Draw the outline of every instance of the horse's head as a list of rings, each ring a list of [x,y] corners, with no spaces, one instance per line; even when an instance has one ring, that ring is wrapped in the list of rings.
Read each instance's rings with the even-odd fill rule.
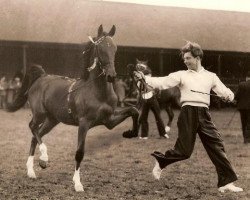
[[[117,47],[112,38],[114,36],[116,29],[114,25],[108,33],[103,31],[103,29],[102,25],[100,25],[98,30],[98,34],[96,38],[89,37],[91,44],[90,53],[91,51],[90,60],[91,66],[88,66],[87,70],[90,72],[91,71],[96,68],[96,67],[101,69],[100,72],[101,73],[105,74],[107,82],[113,82],[116,76],[115,65],[114,63],[115,59],[115,54],[117,50]]]
[[[136,59],[136,70],[139,71],[143,72],[145,75],[150,74],[151,74],[151,70],[148,65],[148,61],[143,61]]]

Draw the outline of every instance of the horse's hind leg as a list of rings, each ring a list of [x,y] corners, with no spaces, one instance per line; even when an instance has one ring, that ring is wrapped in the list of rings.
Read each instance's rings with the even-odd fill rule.
[[[47,149],[45,145],[42,143],[41,138],[51,130],[54,126],[58,124],[58,122],[52,118],[46,118],[44,122],[39,126],[39,121],[35,121],[33,118],[31,122],[30,123],[30,128],[33,134],[33,136],[31,142],[30,150],[28,160],[26,164],[28,173],[27,173],[30,178],[36,178],[36,176],[33,167],[34,155],[37,144],[38,143],[40,144],[39,149],[43,151],[41,157],[39,158],[43,160],[39,162],[39,163],[42,168],[45,168],[48,160],[47,151]],[[43,149],[41,148],[41,144],[42,144]],[[40,143],[38,142],[39,140],[40,142]]]
[[[165,107],[165,109],[168,115],[169,119],[166,128],[165,126],[165,131],[168,132],[170,131],[170,128],[174,117],[174,113],[172,107],[172,105],[171,104],[167,104]]]
[[[82,159],[83,161],[84,153],[85,141],[88,129],[89,129],[89,124],[85,119],[81,119],[79,122],[78,137],[78,144],[76,153],[75,158],[76,162],[75,173],[74,171],[73,181],[75,185],[74,186],[76,191],[79,192],[84,191],[83,186],[81,183],[80,178],[80,166]]]

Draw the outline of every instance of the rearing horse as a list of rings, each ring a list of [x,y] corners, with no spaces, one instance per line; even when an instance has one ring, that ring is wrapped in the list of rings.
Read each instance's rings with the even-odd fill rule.
[[[7,107],[7,111],[13,112],[21,108],[28,99],[33,116],[29,126],[33,135],[31,142],[30,150],[27,165],[27,175],[31,178],[36,178],[33,166],[34,155],[37,144],[39,145],[39,149],[41,154],[39,163],[42,168],[46,168],[48,160],[47,148],[41,138],[50,131],[54,127],[61,122],[65,124],[79,126],[78,133],[78,144],[75,156],[76,165],[73,178],[75,191],[83,191],[83,186],[80,181],[80,165],[84,155],[84,149],[86,136],[89,129],[98,125],[104,125],[110,130],[127,118],[131,116],[133,120],[133,129],[126,132],[138,133],[138,111],[135,107],[130,107],[119,110],[116,109],[117,101],[117,97],[113,89],[112,82],[115,78],[116,74],[114,63],[117,47],[112,38],[115,33],[115,26],[112,27],[109,33],[103,32],[103,28],[101,24],[98,30],[98,36],[95,38],[88,37],[91,41],[87,43],[84,55],[85,59],[83,72],[80,79],[74,80],[59,76],[53,75],[47,75],[41,66],[33,65],[28,69],[24,79],[22,87],[15,101]]]

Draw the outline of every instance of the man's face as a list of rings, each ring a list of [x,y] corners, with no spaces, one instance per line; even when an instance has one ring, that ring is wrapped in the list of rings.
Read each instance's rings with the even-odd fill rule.
[[[197,71],[198,67],[198,63],[199,57],[196,57],[196,58],[192,56],[191,52],[188,52],[184,54],[183,58],[184,62],[188,69],[192,70]]]

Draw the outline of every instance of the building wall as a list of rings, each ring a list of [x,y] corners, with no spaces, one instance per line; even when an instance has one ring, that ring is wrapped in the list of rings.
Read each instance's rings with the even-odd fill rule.
[[[81,66],[83,66],[82,58],[83,58],[82,52],[83,46],[81,45],[54,44],[48,43],[25,43],[5,42],[4,44],[0,44],[0,77],[4,74],[10,77],[14,75],[16,71],[21,70],[24,64],[24,46],[26,50],[26,63],[34,63],[42,65],[48,74],[56,74],[78,78],[80,75]],[[147,48],[125,47],[118,47],[115,62],[117,69],[117,73],[125,75],[128,73],[127,68],[127,64],[135,64],[136,58],[140,60],[147,60],[149,65],[152,69],[153,75],[162,76],[178,70],[185,70],[186,68],[183,62],[178,49],[167,49]],[[204,51],[204,57],[202,63],[207,69],[218,74],[222,78],[229,82],[233,80],[237,82],[245,78],[245,74],[250,70],[250,53],[228,52],[208,51]]]
[[[25,64],[33,63],[42,65],[47,73],[52,74],[56,74],[71,77],[79,77],[81,66],[83,65],[82,60],[82,56],[81,46],[63,45],[54,45],[43,43],[28,43],[10,42],[6,42],[0,46],[0,57],[1,55],[0,64],[0,76],[6,75],[10,79],[14,76],[16,72],[22,70]],[[24,63],[24,50],[26,59]]]

